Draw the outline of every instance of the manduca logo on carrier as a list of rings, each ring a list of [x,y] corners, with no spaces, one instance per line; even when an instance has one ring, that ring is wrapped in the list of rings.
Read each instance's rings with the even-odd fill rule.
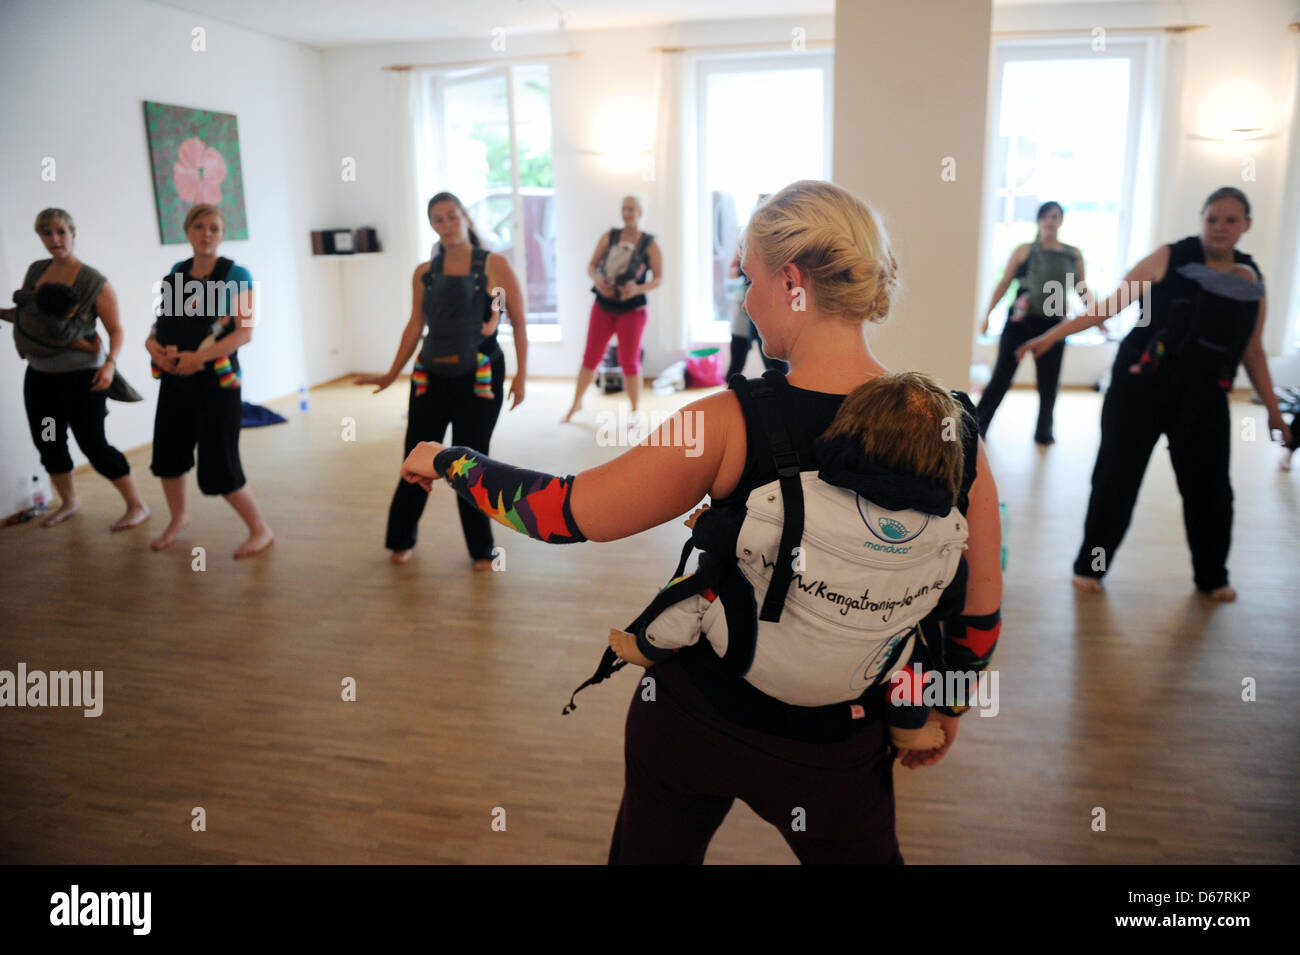
[[[73,884],[69,892],[56,892],[50,898],[51,904],[50,923],[54,926],[131,926],[134,935],[149,935],[151,928],[151,892],[81,892],[78,885]]]
[[[864,541],[864,547],[884,553],[906,554],[913,548],[909,546],[900,546],[914,539],[923,532],[928,525],[930,516],[926,515],[918,527],[911,529],[890,512],[886,513],[858,495],[857,504],[860,516],[867,527],[880,543],[870,540]]]

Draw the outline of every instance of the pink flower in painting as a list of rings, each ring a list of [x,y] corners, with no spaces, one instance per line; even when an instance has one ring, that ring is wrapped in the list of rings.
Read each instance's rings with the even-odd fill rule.
[[[196,137],[191,137],[182,143],[178,150],[178,160],[173,167],[173,180],[179,194],[185,202],[220,204],[222,200],[220,186],[226,175],[227,169],[225,161],[219,152]]]

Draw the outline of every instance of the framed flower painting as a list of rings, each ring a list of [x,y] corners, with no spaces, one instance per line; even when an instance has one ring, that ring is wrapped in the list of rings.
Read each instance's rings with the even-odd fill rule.
[[[210,203],[220,208],[225,222],[224,240],[244,240],[248,235],[236,115],[146,101],[144,108],[161,242],[165,245],[187,242],[182,223],[189,209],[198,203]]]

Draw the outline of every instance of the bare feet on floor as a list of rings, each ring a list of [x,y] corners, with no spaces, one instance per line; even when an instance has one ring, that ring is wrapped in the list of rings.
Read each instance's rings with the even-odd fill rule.
[[[413,554],[413,549],[407,549],[405,550],[396,550],[390,552],[390,561],[395,564],[404,564],[410,561]]]
[[[493,569],[493,560],[490,558],[486,558],[482,559],[473,559],[473,569],[476,571],[489,571]]]
[[[244,543],[234,552],[234,559],[241,559],[255,556],[263,552],[272,545],[275,536],[269,527],[263,526],[260,530],[251,533]]]
[[[1234,602],[1237,598],[1237,593],[1233,587],[1227,585],[1210,591],[1206,595],[1209,599],[1215,602]]]
[[[1290,449],[1283,448],[1283,455],[1279,465],[1280,470],[1287,471],[1291,471],[1291,460],[1293,453]]]
[[[129,507],[125,514],[110,527],[113,532],[125,530],[139,525],[149,518],[151,513],[147,505],[141,504],[137,506]]]
[[[1082,592],[1089,593],[1099,593],[1103,592],[1103,588],[1100,579],[1078,575],[1074,575],[1072,579],[1073,584],[1076,589]]]
[[[43,520],[41,522],[41,526],[45,528],[53,527],[61,523],[72,516],[79,511],[80,507],[79,500],[74,499],[69,502],[61,502],[59,508]]]
[[[568,423],[577,412],[581,410],[582,406],[581,402],[577,402],[571,407],[565,416],[561,419],[561,423]]]
[[[189,523],[189,518],[184,517],[172,520],[162,534],[151,542],[151,548],[155,551],[160,551],[170,547],[179,534]]]

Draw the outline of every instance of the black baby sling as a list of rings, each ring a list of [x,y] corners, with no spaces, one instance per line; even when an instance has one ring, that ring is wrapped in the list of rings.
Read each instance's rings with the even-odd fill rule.
[[[951,491],[927,491],[921,504],[886,494],[875,503],[863,496],[864,480],[824,456],[820,473],[804,470],[784,424],[776,392],[785,382],[778,371],[752,381],[735,376],[731,383],[747,420],[764,434],[777,480],[752,490],[744,504],[712,507],[699,516],[668,584],[625,629],[654,644],[652,629],[676,605],[704,593],[711,601],[712,630],[697,650],[712,660],[711,666],[805,716],[814,711],[841,712],[844,703],[864,698],[902,662],[918,641],[934,635],[921,626],[949,587],[964,582],[965,498],[975,470],[968,467],[958,508],[951,507]],[[594,674],[575,690],[563,713],[573,711],[577,692],[610,677],[626,663],[607,648]],[[852,526],[857,553],[827,533],[827,528]],[[976,450],[973,423],[960,437],[973,463]],[[682,579],[692,550],[701,550],[698,572]],[[792,555],[807,551],[809,572]],[[713,645],[715,633],[726,640],[722,653]],[[974,415],[968,399],[958,395],[968,413]]]
[[[447,276],[443,272],[445,254],[440,248],[422,279],[424,287],[423,312],[426,324],[426,333],[419,360],[422,369],[434,377],[457,377],[474,372],[477,366],[476,357],[483,339],[482,326],[491,316],[491,302],[487,287],[486,264],[489,252],[482,247],[473,246],[470,273],[463,276]]]

